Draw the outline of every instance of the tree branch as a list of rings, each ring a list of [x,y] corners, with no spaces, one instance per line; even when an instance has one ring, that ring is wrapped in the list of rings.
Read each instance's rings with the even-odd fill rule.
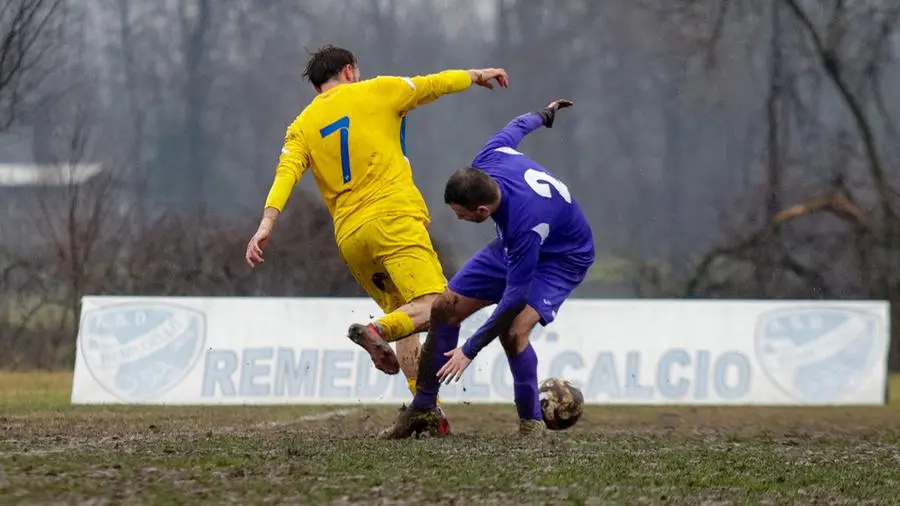
[[[769,222],[735,244],[716,248],[706,254],[696,268],[694,276],[687,283],[686,296],[694,296],[698,295],[700,285],[706,278],[713,262],[722,257],[733,257],[757,262],[760,257],[751,253],[753,249],[765,245],[780,228],[791,221],[823,212],[827,212],[849,223],[859,229],[870,231],[870,221],[863,210],[838,187],[821,196],[813,198],[805,202],[788,207],[777,213]],[[794,261],[785,260],[787,253],[783,252],[779,267],[787,267],[807,279],[812,279],[808,271]]]
[[[796,0],[783,0],[794,14],[797,19],[806,30],[812,40],[814,48],[827,74],[837,88],[839,93],[850,110],[852,116],[862,138],[869,163],[870,173],[876,185],[880,207],[886,221],[894,221],[895,215],[891,201],[891,194],[882,163],[875,144],[874,133],[866,116],[864,107],[856,96],[851,91],[841,72],[840,64],[832,47],[827,46],[807,14],[799,5]]]

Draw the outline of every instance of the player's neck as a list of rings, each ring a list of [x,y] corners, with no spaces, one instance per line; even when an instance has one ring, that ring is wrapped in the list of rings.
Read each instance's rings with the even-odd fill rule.
[[[488,206],[491,215],[495,214],[501,205],[502,201],[502,193],[499,187],[496,187],[496,199],[494,203]]]
[[[337,79],[333,79],[324,83],[323,83],[319,90],[319,94],[325,93],[341,85],[347,83]]]

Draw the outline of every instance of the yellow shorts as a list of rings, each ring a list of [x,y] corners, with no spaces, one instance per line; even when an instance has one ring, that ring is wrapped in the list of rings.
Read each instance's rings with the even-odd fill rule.
[[[424,295],[442,293],[448,285],[424,221],[408,216],[378,218],[366,223],[338,245],[341,256],[360,285],[386,314],[415,299]]]

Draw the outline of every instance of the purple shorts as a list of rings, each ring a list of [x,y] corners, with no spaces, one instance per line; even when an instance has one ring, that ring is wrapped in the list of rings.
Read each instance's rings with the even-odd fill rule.
[[[583,280],[592,261],[581,262],[569,258],[547,259],[541,258],[538,263],[529,291],[528,303],[539,313],[541,326],[546,326],[554,320],[561,305]],[[463,296],[498,303],[506,287],[507,260],[500,242],[495,240],[474,255],[449,282],[449,289]]]

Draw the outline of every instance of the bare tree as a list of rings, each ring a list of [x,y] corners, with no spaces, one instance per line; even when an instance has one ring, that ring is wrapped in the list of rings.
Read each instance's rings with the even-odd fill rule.
[[[285,127],[315,95],[300,76],[309,50],[330,42],[357,52],[363,75],[425,73],[452,67],[501,64],[513,75],[510,90],[462,94],[411,112],[406,134],[415,178],[430,206],[437,243],[444,234],[458,257],[441,250],[443,262],[464,258],[493,234],[488,227],[461,226],[441,201],[447,174],[468,162],[489,135],[511,117],[563,95],[579,104],[552,132],[529,135],[521,148],[575,188],[597,236],[598,262],[582,295],[661,296],[890,298],[899,309],[900,222],[900,76],[896,30],[900,22],[900,4],[878,0],[458,0],[453,2],[379,1],[200,0],[67,2],[63,0],[11,0],[0,3],[0,34],[24,35],[44,26],[31,45],[7,42],[6,51],[31,48],[20,64],[6,56],[0,70],[21,72],[0,90],[0,124],[16,115],[23,128],[53,129],[72,153],[75,122],[84,121],[82,138],[92,138],[90,161],[116,168],[115,186],[96,175],[88,184],[59,187],[15,213],[0,209],[0,292],[0,321],[28,322],[20,336],[24,341],[51,307],[71,312],[78,293],[221,295],[358,295],[358,289],[335,251],[330,220],[308,176],[297,188],[289,206],[290,224],[273,246],[266,267],[252,272],[241,264],[241,250],[271,181]],[[90,78],[92,114],[50,120],[41,117],[41,108]],[[8,234],[29,227],[44,243],[22,251]],[[107,214],[121,183],[126,185],[128,216]],[[5,149],[12,135],[0,139],[0,161],[17,171],[24,157]],[[34,363],[52,361],[52,353],[29,348]],[[39,225],[20,216],[39,216]]]
[[[885,41],[897,29],[900,8],[881,2],[779,0],[775,2],[746,2],[744,6],[765,6],[769,15],[768,66],[763,124],[767,136],[756,189],[762,195],[750,215],[761,216],[763,220],[749,220],[702,256],[693,275],[687,279],[685,294],[693,296],[812,297],[869,298],[889,300],[896,313],[900,295],[900,231],[897,157],[881,140],[893,135],[897,112],[890,109],[882,96],[884,65],[889,65],[895,48]],[[724,14],[710,18],[713,44],[727,44],[741,36],[741,26],[751,22],[746,15],[721,18]],[[714,0],[703,2],[682,2],[689,7],[717,6],[699,10],[727,13],[731,4],[726,0]],[[900,333],[894,316],[893,365],[900,365]]]
[[[9,127],[16,118],[19,111],[28,94],[36,88],[49,71],[41,67],[51,48],[61,43],[60,34],[63,10],[63,0],[7,0],[0,8],[0,131]]]

